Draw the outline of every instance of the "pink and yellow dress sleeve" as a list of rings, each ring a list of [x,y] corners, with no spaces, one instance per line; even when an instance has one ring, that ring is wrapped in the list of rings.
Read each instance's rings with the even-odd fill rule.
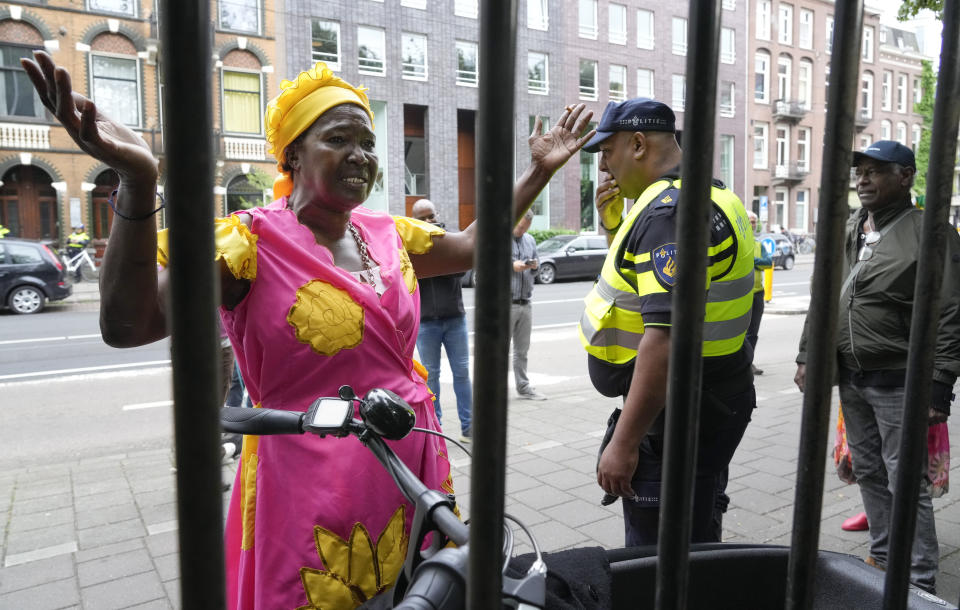
[[[234,276],[239,279],[255,280],[257,272],[257,237],[249,229],[235,214],[224,218],[219,218],[214,220],[215,242],[215,260],[223,259]],[[157,233],[157,263],[164,267],[168,266],[169,260],[169,238],[167,229],[163,229]]]
[[[398,232],[403,242],[404,247],[408,253],[417,254],[426,254],[433,248],[433,237],[445,234],[445,230],[432,224],[408,217],[396,216],[393,218]]]

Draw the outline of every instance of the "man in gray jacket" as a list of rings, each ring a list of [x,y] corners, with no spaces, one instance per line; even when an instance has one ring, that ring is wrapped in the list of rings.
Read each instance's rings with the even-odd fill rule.
[[[911,205],[910,192],[916,172],[914,153],[908,148],[894,141],[879,141],[854,156],[856,184],[862,208],[851,215],[846,228],[844,282],[841,291],[837,338],[837,352],[839,389],[854,472],[868,519],[870,534],[870,553],[865,562],[883,569],[887,561],[893,488],[896,478],[903,412],[905,377],[923,211]],[[954,229],[944,226],[947,244],[931,403],[928,416],[930,424],[945,421],[949,414],[953,386],[960,369],[960,237]],[[925,457],[921,466],[923,475],[917,509],[916,531],[911,559],[911,583],[934,593],[939,559],[939,552]],[[802,392],[805,384],[806,334],[805,327],[797,362],[796,382]]]

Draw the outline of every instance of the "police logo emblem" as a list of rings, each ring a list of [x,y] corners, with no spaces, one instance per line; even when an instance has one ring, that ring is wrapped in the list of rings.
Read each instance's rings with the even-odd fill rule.
[[[669,243],[657,247],[652,252],[652,259],[654,271],[660,283],[666,287],[674,287],[677,277],[677,271],[676,255],[677,249],[675,243]]]

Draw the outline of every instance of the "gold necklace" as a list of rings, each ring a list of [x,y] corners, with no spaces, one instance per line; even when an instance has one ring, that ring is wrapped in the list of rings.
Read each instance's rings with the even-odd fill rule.
[[[360,282],[376,287],[376,283],[372,269],[372,263],[368,251],[367,245],[363,240],[352,220],[348,222],[348,228],[358,248],[360,255],[363,269],[359,273],[359,278]]]

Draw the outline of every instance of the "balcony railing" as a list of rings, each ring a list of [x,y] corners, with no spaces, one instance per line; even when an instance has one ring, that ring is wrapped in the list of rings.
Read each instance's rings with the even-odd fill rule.
[[[455,15],[465,17],[477,19],[478,15],[478,4],[477,0],[455,0],[454,7]]]
[[[475,70],[462,70],[458,69],[456,73],[456,83],[460,85],[476,86],[478,83],[478,72]]]
[[[224,154],[226,159],[248,160],[258,161],[266,159],[265,151],[266,143],[264,140],[260,139],[229,137],[224,137]]]
[[[609,39],[610,43],[615,44],[625,44],[627,39],[627,34],[625,30],[615,30],[609,32]]]
[[[427,67],[424,63],[402,62],[402,77],[411,80],[427,80]]]
[[[685,56],[687,53],[687,48],[688,46],[686,42],[672,42],[672,50],[673,54]]]
[[[358,64],[360,74],[383,75],[385,72],[385,67],[384,60],[376,57],[360,57]]]
[[[597,100],[597,88],[594,86],[581,84],[579,87],[579,95],[580,99],[593,101]]]
[[[528,92],[538,94],[547,94],[549,89],[549,85],[547,80],[543,79],[538,79],[528,78]]]
[[[857,110],[854,123],[855,123],[855,127],[859,130],[861,130],[867,126],[872,119],[872,113],[870,109],[861,108]]]
[[[734,117],[736,113],[734,103],[730,102],[731,103],[721,103],[719,107],[719,114],[723,117]]]
[[[51,127],[44,125],[36,125],[12,123],[0,123],[0,147],[36,150],[45,150],[50,148],[49,133]]]
[[[598,27],[594,24],[585,24],[581,23],[579,26],[579,36],[585,38],[597,40],[598,36]]]
[[[783,182],[790,181],[799,181],[804,179],[809,173],[809,165],[807,161],[798,161],[796,162],[776,165],[773,174],[773,178],[777,181]]]
[[[803,118],[810,109],[805,104],[798,101],[779,99],[774,101],[774,118],[781,119],[785,119],[797,121]]]
[[[608,93],[609,93],[609,99],[612,101],[624,101],[626,98],[626,92],[622,86],[619,88],[611,88]]]

